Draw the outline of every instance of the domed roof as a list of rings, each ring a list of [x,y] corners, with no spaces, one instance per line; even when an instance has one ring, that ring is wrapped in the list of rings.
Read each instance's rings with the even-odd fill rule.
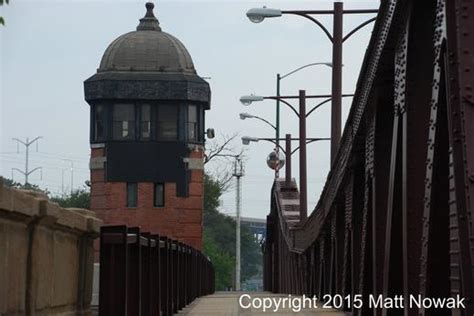
[[[147,11],[145,17],[141,19],[136,31],[130,32],[120,36],[111,43],[106,50],[102,58],[98,72],[112,72],[117,71],[179,73],[197,74],[190,55],[182,43],[176,38],[169,34],[162,31],[156,18],[153,13],[154,3],[147,3],[146,6]]]

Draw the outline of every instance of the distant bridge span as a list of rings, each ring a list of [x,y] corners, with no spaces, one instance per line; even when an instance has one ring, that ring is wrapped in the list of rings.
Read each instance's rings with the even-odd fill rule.
[[[330,171],[320,200],[307,220],[299,222],[299,194],[295,183],[276,180],[272,189],[271,212],[268,216],[264,261],[265,272],[264,289],[276,293],[309,294],[321,297],[325,294],[362,295],[365,301],[370,294],[392,297],[399,295],[420,294],[425,297],[465,297],[466,309],[388,309],[370,310],[367,303],[360,310],[349,304],[345,307],[358,315],[474,315],[474,309],[474,230],[472,217],[474,188],[474,1],[417,1],[387,0],[382,2],[359,78],[352,106],[345,127],[336,160]]]
[[[246,226],[258,242],[263,242],[265,238],[266,234],[266,219],[257,218],[245,217],[241,217],[240,220],[242,225]],[[232,218],[236,218],[234,215]]]

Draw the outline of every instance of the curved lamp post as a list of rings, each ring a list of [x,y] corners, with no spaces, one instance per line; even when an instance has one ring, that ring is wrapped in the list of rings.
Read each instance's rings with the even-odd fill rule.
[[[285,148],[279,145],[277,145],[276,139],[272,138],[262,138],[247,136],[243,136],[242,138],[241,136],[242,144],[245,145],[250,145],[251,142],[255,142],[264,141],[270,142],[279,147],[279,148],[285,155],[287,154],[292,155],[297,151],[301,148],[300,147],[294,148],[296,149],[291,149],[291,147],[285,146]],[[326,140],[330,140],[330,138],[306,138],[306,144],[312,143],[313,142]],[[291,134],[287,134],[285,135],[290,137],[289,140],[292,141],[299,141],[299,138],[291,138]],[[287,138],[280,138],[279,141],[288,140]]]
[[[255,102],[259,102],[270,99],[273,100],[277,100],[284,103],[286,105],[298,116],[300,116],[298,112],[290,103],[285,100],[288,99],[296,99],[300,96],[265,96],[255,95],[246,95],[242,96],[239,100],[243,105],[248,106]],[[307,99],[314,99],[319,98],[326,99],[313,106],[306,114],[306,118],[317,109],[321,106],[327,103],[332,100],[331,95],[309,95],[304,97]],[[344,94],[340,97],[350,97],[355,96],[352,94]],[[278,125],[274,127],[278,130]],[[246,115],[248,113],[240,113]],[[242,119],[248,118],[250,117],[241,118]]]
[[[300,157],[300,199],[307,201],[306,182],[307,175],[306,174],[306,118],[318,108],[332,99],[332,95],[306,95],[305,90],[300,90],[299,95],[287,96],[264,96],[252,95],[242,96],[240,100],[242,104],[247,105],[268,99],[279,100],[291,109],[299,119],[299,137],[300,145],[299,143]],[[312,99],[314,98],[319,98],[324,100],[315,105],[309,112],[306,112],[306,99]],[[300,217],[303,221],[307,216],[307,203],[301,202],[300,210],[301,214]],[[299,112],[291,103],[286,100],[289,99],[299,99]],[[354,94],[344,94],[340,97],[350,97]],[[279,139],[275,137],[277,148],[281,148],[278,144]]]
[[[240,113],[239,116],[241,120],[250,119],[257,119],[265,123],[274,129],[277,130],[277,126],[276,126],[267,120],[259,116],[254,115],[247,113]]]
[[[316,63],[312,63],[304,65],[293,70],[282,76],[278,73],[277,75],[276,82],[276,86],[277,97],[281,96],[280,91],[281,80],[299,71],[309,67],[322,65],[330,67],[332,67],[332,63],[328,62],[314,62]],[[276,137],[278,140],[280,137],[279,133],[280,131],[280,100],[278,97],[276,100],[276,124],[277,128]]]
[[[310,63],[297,68],[291,71],[284,75],[277,74],[276,87],[276,125],[275,123],[276,136],[275,134],[276,139],[280,139],[280,82],[285,78],[297,72],[306,68],[314,66],[323,65],[330,67],[332,67],[332,63],[328,62],[316,62],[314,63]],[[264,101],[265,97],[253,95],[248,96],[244,96],[239,99],[245,105],[249,105],[253,102],[258,101]],[[240,117],[244,120],[245,118]]]
[[[264,8],[254,8],[247,11],[246,15],[253,23],[260,23],[266,18],[271,18],[280,17],[285,14],[296,15],[306,18],[317,25],[325,34],[332,44],[332,88],[331,127],[331,164],[334,163],[335,156],[337,151],[341,135],[341,128],[342,122],[341,115],[342,93],[342,48],[343,44],[346,40],[360,29],[374,21],[376,18],[371,18],[362,23],[350,31],[344,37],[343,32],[343,14],[370,14],[379,12],[375,9],[351,10],[343,10],[343,2],[335,2],[332,10],[284,10],[262,7]],[[313,15],[333,15],[333,30],[332,35],[329,31],[321,22],[316,19]]]
[[[276,132],[278,136],[278,127],[273,124],[267,120],[259,116],[254,115],[247,113],[240,113],[239,115],[241,120],[250,119],[257,119],[265,123],[276,131]],[[275,174],[275,178],[278,178],[279,176],[279,172],[280,168],[277,166],[274,170]],[[278,156],[278,148],[277,146],[275,150],[277,153]]]

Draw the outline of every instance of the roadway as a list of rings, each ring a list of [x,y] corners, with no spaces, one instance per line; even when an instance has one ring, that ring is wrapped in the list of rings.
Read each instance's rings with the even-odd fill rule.
[[[251,304],[252,300],[257,307],[261,301],[263,305],[263,299],[267,299],[267,303],[272,299],[273,305],[264,312],[262,307],[258,308],[251,307],[246,308],[239,306],[239,297],[243,294],[248,294],[244,292],[217,292],[214,294],[198,298],[178,313],[177,315],[189,315],[198,316],[221,315],[225,316],[244,315],[261,315],[265,314],[278,315],[308,315],[315,316],[319,315],[338,316],[345,316],[349,314],[332,309],[323,309],[319,304],[317,308],[311,308],[307,307],[297,312],[298,308],[295,308],[295,306],[289,307],[289,300],[285,302],[286,306],[282,309],[283,299],[288,298],[287,295],[268,293],[270,292],[247,292],[251,296],[250,300],[247,295],[242,301],[244,307],[246,307]],[[281,305],[276,311],[276,305],[279,300]],[[291,296],[292,299],[298,299],[301,297]]]

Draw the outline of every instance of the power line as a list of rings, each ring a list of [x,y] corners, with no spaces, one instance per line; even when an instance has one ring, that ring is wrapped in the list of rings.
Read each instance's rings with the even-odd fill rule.
[[[60,154],[53,153],[49,153],[38,151],[36,155],[44,158],[51,159],[61,160],[66,159],[73,160],[73,161],[85,164],[89,163],[89,159],[83,158],[79,158],[72,156],[68,156]],[[15,152],[0,152],[0,155],[15,155],[20,153],[22,152],[19,151]]]
[[[40,163],[50,167],[44,167],[43,165],[42,169],[57,170],[61,170],[64,168],[56,163],[52,163],[46,162],[39,160],[30,159],[29,161],[32,162]],[[74,166],[74,171],[80,173],[85,174],[89,174],[90,169],[86,168],[83,168]],[[22,164],[22,162],[17,160],[8,159],[2,158],[0,158],[0,161],[17,164]]]
[[[40,151],[39,153],[38,151],[38,155],[49,156],[54,156],[51,158],[62,159],[67,159],[72,160],[78,162],[88,163],[89,161],[89,159],[78,158],[77,156],[68,156],[60,154],[55,153],[51,153],[45,152]]]

